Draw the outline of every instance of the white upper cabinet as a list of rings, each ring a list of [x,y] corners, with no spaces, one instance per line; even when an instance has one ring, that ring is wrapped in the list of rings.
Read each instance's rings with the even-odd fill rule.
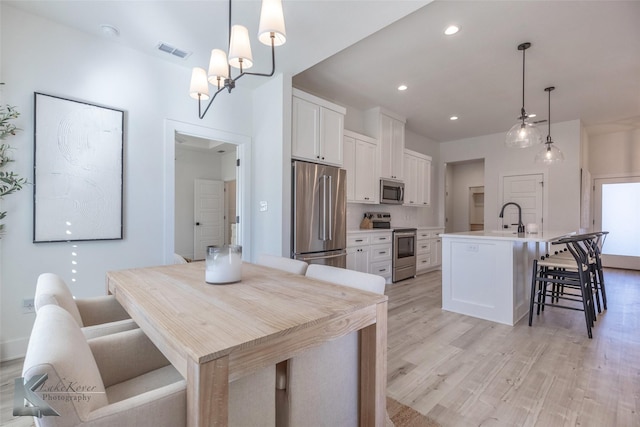
[[[378,145],[375,139],[353,132],[345,130],[344,137],[344,167],[347,171],[347,202],[372,203],[378,203],[379,198],[377,164]]]
[[[415,206],[428,206],[430,202],[431,172],[431,157],[409,150],[404,150],[405,191],[404,205]]]
[[[405,119],[381,108],[376,108],[366,112],[367,131],[378,136],[379,150],[379,162],[380,178],[403,180],[404,176],[403,170],[404,166],[403,157],[405,146]]]
[[[344,116],[347,109],[296,89],[293,89],[292,110],[292,157],[307,160],[314,162],[339,166],[343,166],[343,148]]]

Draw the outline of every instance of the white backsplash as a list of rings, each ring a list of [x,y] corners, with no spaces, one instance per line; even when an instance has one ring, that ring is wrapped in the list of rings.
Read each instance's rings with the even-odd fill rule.
[[[363,218],[365,212],[389,212],[391,215],[391,226],[409,227],[432,226],[437,226],[436,219],[432,218],[429,208],[421,208],[408,206],[368,204],[347,203],[347,230],[357,230]]]

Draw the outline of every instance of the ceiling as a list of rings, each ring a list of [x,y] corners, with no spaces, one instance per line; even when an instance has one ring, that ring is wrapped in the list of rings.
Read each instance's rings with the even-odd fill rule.
[[[436,141],[448,141],[509,130],[519,113],[521,102],[522,54],[516,48],[519,43],[529,41],[533,46],[527,51],[526,110],[541,119],[547,119],[547,98],[543,88],[552,85],[552,122],[581,119],[592,134],[640,127],[640,1],[438,1],[428,4],[430,0],[283,0],[288,42],[276,50],[277,71],[294,75],[294,85],[341,104],[361,109],[382,106],[406,117],[408,129]],[[218,0],[202,1],[2,1],[7,4],[100,37],[109,37],[101,33],[100,24],[109,24],[118,28],[120,35],[110,40],[188,68],[196,66],[207,67],[209,51],[214,47],[224,48],[227,40],[227,2]],[[260,2],[256,0],[233,0],[233,21],[246,24],[251,34],[257,33]],[[256,72],[268,71],[270,51],[253,37],[252,44]],[[158,51],[156,47],[160,41],[194,53],[184,61]],[[452,22],[462,27],[458,34],[448,37],[441,33]],[[252,88],[264,82],[264,78],[245,79],[238,84]],[[400,93],[395,89],[401,82],[410,88]],[[449,121],[451,115],[459,116],[458,121]]]
[[[532,42],[532,47],[526,51],[526,111],[537,114],[536,120],[548,118],[548,99],[544,87],[556,86],[551,95],[552,122],[582,119],[591,134],[640,126],[640,2],[590,1],[436,1],[296,76],[293,84],[350,106],[366,109],[380,105],[407,118],[407,128],[438,142],[508,131],[519,115],[522,98],[522,52],[516,49],[521,42]],[[451,23],[462,28],[457,35],[445,36],[442,32]],[[401,83],[409,87],[403,93],[396,89]],[[460,117],[455,122],[448,119],[453,115]]]

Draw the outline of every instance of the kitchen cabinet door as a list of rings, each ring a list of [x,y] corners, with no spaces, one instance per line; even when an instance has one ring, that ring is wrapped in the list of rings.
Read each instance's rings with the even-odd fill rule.
[[[404,148],[405,144],[404,139],[404,123],[384,114],[380,114],[379,130],[380,158],[380,177],[403,180],[403,174]]]
[[[320,106],[303,99],[293,97],[292,108],[292,156],[314,161],[317,161],[319,149],[319,134]]]
[[[320,160],[324,163],[338,166],[342,166],[343,162],[343,143],[344,121],[344,115],[329,109],[321,107],[320,112],[319,154]]]
[[[343,168],[347,170],[347,202],[370,203],[378,203],[379,183],[377,169],[377,153],[378,145],[376,140],[367,136],[346,130],[344,134],[343,143]]]
[[[378,180],[376,170],[376,161],[377,145],[372,143],[361,140],[355,140],[355,167],[356,173],[355,190],[355,200],[364,203],[377,203],[379,199],[378,194]]]
[[[418,182],[417,190],[418,194],[417,197],[417,201],[419,205],[426,206],[430,205],[431,183],[431,160],[423,159],[418,159],[417,176],[417,184]]]
[[[370,258],[370,250],[368,245],[363,247],[355,247],[347,248],[347,256],[346,267],[347,269],[367,273],[369,268]]]
[[[356,139],[346,134],[343,139],[343,167],[347,172],[346,197],[348,202],[356,202],[356,181],[357,177],[356,162]]]
[[[418,177],[418,165],[419,159],[411,154],[405,153],[404,158],[405,185],[404,192],[404,205],[413,206],[419,204],[418,195],[419,195],[418,188],[419,184]]]

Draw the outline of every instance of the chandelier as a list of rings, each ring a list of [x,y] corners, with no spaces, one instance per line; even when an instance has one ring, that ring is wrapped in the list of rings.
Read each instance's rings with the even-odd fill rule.
[[[220,49],[212,49],[208,72],[203,68],[197,67],[193,68],[190,87],[190,96],[198,101],[198,118],[203,119],[217,95],[226,89],[230,94],[236,85],[236,81],[246,75],[266,77],[272,77],[275,71],[275,46],[283,45],[286,40],[286,36],[282,5],[282,0],[262,0],[258,37],[259,42],[271,46],[272,69],[270,73],[257,73],[244,71],[253,66],[253,61],[249,37],[248,29],[241,25],[232,25],[232,1],[229,0],[229,13],[228,28],[229,44],[228,57],[226,52]],[[231,72],[232,67],[239,69],[239,73],[236,77],[232,77]],[[210,100],[203,112],[202,110],[202,101]],[[209,96],[209,83],[213,86],[213,95]]]

